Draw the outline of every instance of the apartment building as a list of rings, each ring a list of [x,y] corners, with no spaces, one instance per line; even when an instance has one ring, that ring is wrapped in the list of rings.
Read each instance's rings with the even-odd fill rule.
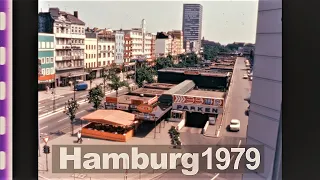
[[[130,34],[129,34],[125,32],[124,35],[124,61],[125,63],[129,63],[131,59],[132,55],[132,47]]]
[[[151,43],[151,59],[154,60],[156,59],[155,51],[156,37],[156,33],[151,33],[151,38],[152,36]]]
[[[173,40],[172,38],[172,49],[171,51],[173,56],[176,55],[182,54],[183,52],[183,32],[180,30],[171,30],[173,31],[169,31],[168,34],[172,36]]]
[[[172,39],[171,35],[166,34],[168,33],[162,32],[158,32],[156,36],[155,51],[156,58],[157,57],[166,57],[173,52],[171,52],[172,48]]]
[[[115,31],[115,63],[118,65],[120,65],[124,63],[124,32],[122,29],[118,31]]]
[[[78,18],[78,12],[76,11],[72,14],[59,10],[59,8],[49,8],[49,12],[43,12],[39,13],[38,18],[38,33],[51,33],[55,34],[55,56],[56,84],[59,86],[64,86],[68,85],[72,81],[79,79],[85,79],[86,72],[84,70],[84,61],[85,39],[85,23]]]
[[[97,58],[97,45],[98,47],[97,35],[95,32],[91,31],[91,32],[88,31],[84,34],[86,34],[85,45],[85,69],[89,69],[94,68],[97,66],[98,59]]]
[[[108,66],[115,62],[115,57],[114,59],[115,53],[115,36],[112,29],[104,29],[102,30],[98,30],[98,62],[100,62],[98,65],[99,67],[107,65]]]
[[[38,78],[38,89],[40,90],[44,90],[47,86],[51,87],[55,87],[55,57],[54,53],[55,49],[55,43],[54,45],[55,38],[54,34],[38,33],[38,61],[40,61],[41,74]]]
[[[252,88],[250,100],[250,110],[247,133],[247,145],[264,145],[264,173],[252,173],[243,175],[243,180],[270,180],[282,180],[282,133],[281,122],[282,100],[282,1],[277,0],[275,1],[259,1],[255,51],[254,57],[253,74]]]

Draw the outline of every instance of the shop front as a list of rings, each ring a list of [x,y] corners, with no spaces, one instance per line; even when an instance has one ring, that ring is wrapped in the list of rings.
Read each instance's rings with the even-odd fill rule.
[[[38,78],[38,90],[46,90],[48,86],[50,88],[55,88],[55,75],[53,74],[54,75],[50,75],[40,76]]]
[[[173,98],[173,103],[170,120],[171,119],[178,121],[184,119],[186,120],[185,126],[192,127],[203,128],[207,121],[211,122],[210,123],[210,124],[214,124],[216,119],[218,118],[218,115],[223,113],[223,99],[221,98],[203,97],[198,97],[179,95],[174,95]]]

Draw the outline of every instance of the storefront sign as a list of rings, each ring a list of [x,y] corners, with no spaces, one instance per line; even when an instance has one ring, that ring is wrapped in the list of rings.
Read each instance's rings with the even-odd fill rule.
[[[105,109],[116,109],[117,108],[117,104],[113,103],[107,103],[106,101],[105,105]]]
[[[223,112],[223,108],[219,107],[215,107],[208,105],[204,105],[188,104],[174,103],[173,105],[173,109],[182,111],[197,112],[201,113],[216,114],[221,114]]]
[[[198,75],[201,74],[197,71],[184,71],[184,74],[187,75]]]
[[[117,104],[117,109],[122,110],[129,110],[129,105],[127,104]]]
[[[147,101],[148,105],[151,105],[157,102],[158,101],[158,97],[156,95],[155,97],[149,100],[148,99],[148,103]]]
[[[217,98],[199,97],[188,96],[180,95],[173,95],[173,102],[176,103],[194,104],[213,105],[211,106],[219,107],[223,107],[224,98]]]
[[[145,120],[155,120],[155,118],[154,114],[142,113],[135,113],[135,117],[136,119]]]
[[[106,100],[105,101],[109,103],[115,103],[116,105],[117,101],[117,98],[115,97],[106,97]]]
[[[132,99],[131,102],[132,105],[136,105],[137,106],[144,103],[143,102],[142,100],[138,100]]]
[[[151,113],[153,111],[153,107],[147,104],[142,104],[138,106],[137,105],[137,110],[143,113]]]

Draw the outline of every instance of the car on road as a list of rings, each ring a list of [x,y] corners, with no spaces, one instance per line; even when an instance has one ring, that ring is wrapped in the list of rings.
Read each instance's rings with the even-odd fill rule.
[[[237,119],[233,119],[230,121],[229,130],[232,131],[239,131],[240,129],[240,121]]]
[[[244,74],[243,77],[243,79],[248,79],[248,75],[246,74]]]

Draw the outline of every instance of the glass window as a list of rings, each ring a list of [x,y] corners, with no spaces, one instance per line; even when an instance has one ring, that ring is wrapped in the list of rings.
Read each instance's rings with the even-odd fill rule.
[[[41,42],[38,42],[38,47],[40,50],[41,46]]]
[[[50,73],[50,68],[46,68],[46,74],[44,75],[49,75]]]
[[[41,63],[44,64],[45,64],[45,58],[41,58]]]
[[[53,42],[49,43],[51,44],[51,47],[53,50],[54,46]]]
[[[49,58],[51,59],[51,63],[55,62],[54,61],[54,58],[53,57]]]
[[[42,69],[42,76],[45,76],[46,73],[45,69]]]
[[[54,71],[54,67],[52,67],[51,70],[51,74],[55,74]]]
[[[46,48],[46,47],[45,44],[46,46],[45,42],[41,42],[41,48]]]
[[[49,57],[46,57],[46,63],[50,63],[50,61]]]

